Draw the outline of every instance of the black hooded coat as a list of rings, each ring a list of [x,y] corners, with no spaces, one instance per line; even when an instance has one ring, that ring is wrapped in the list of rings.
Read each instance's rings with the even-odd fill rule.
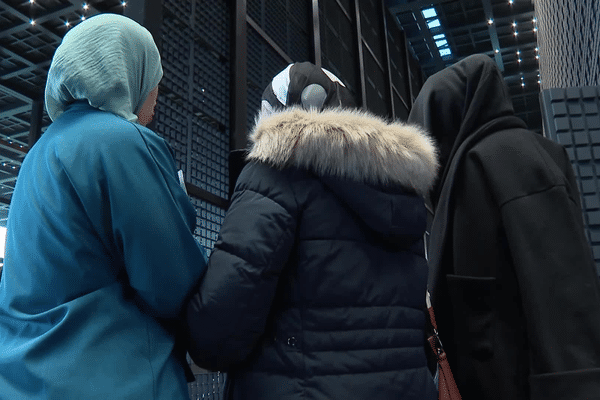
[[[474,55],[428,78],[417,98],[409,117],[409,122],[423,125],[439,143],[442,172],[431,194],[431,204],[435,212],[430,231],[428,250],[430,269],[429,288],[440,334],[463,400],[520,399],[588,399],[600,397],[600,285],[584,230],[578,188],[569,159],[563,147],[528,130],[522,121],[516,117],[500,72],[493,60],[483,55]]]
[[[274,400],[401,400],[437,400],[437,393],[426,359],[424,333],[426,319],[425,298],[428,270],[424,254],[423,236],[427,222],[423,196],[432,186],[437,170],[436,151],[428,136],[421,130],[401,123],[391,123],[355,109],[332,108],[307,110],[297,106],[302,90],[318,81],[334,99],[336,87],[322,72],[306,76],[298,71],[310,65],[304,64],[290,70],[290,88],[287,107],[260,115],[250,138],[248,161],[237,180],[231,203],[200,286],[186,310],[191,340],[189,353],[198,366],[228,372],[227,399]],[[267,99],[276,95],[266,90]]]

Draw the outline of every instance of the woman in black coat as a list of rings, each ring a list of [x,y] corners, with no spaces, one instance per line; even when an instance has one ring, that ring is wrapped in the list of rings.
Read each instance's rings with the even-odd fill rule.
[[[390,123],[354,108],[348,89],[333,75],[309,63],[292,64],[274,78],[263,94],[263,109],[251,134],[248,161],[240,176],[201,286],[186,309],[191,338],[190,355],[199,367],[228,372],[227,399],[379,399],[437,399],[437,394],[425,357],[424,337],[427,270],[422,240],[427,219],[423,196],[431,188],[437,169],[436,153],[430,139],[421,130],[399,123]]]
[[[523,122],[515,116],[508,92],[496,63],[486,55],[474,55],[430,77],[419,94],[409,116],[409,121],[424,126],[439,142],[442,173],[431,193],[431,201],[435,214],[430,231],[429,258],[431,274],[429,283],[439,331],[463,400],[520,399],[588,399],[600,397],[600,286],[584,231],[578,189],[568,157],[563,147],[528,130]]]

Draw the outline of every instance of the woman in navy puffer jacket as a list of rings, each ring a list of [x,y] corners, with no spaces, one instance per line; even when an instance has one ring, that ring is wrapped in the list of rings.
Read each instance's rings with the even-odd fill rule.
[[[201,285],[186,309],[191,338],[190,355],[200,367],[228,372],[227,399],[395,399],[437,399],[437,393],[426,361],[424,336],[427,269],[422,240],[427,216],[422,197],[431,187],[437,171],[436,152],[430,138],[417,128],[398,122],[390,123],[353,107],[350,93],[334,75],[309,63],[294,63],[280,73],[264,91],[262,111],[250,138],[248,162],[238,179],[230,206]]]

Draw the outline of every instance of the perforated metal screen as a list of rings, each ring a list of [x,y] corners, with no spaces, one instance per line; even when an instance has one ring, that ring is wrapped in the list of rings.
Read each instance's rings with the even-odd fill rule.
[[[156,114],[156,132],[164,137],[174,150],[177,168],[183,170],[186,182],[222,199],[228,198],[229,173],[228,168],[229,136],[229,123],[230,35],[231,15],[228,2],[216,0],[164,0],[163,5],[163,16],[161,32],[161,52],[164,74],[159,91]],[[192,197],[192,202],[196,209],[197,217],[196,238],[209,254],[212,250],[225,214],[225,209],[201,199]],[[220,373],[197,373],[195,382],[189,384],[190,399],[221,399],[223,395],[224,375]]]
[[[542,88],[590,86],[600,85],[600,1],[594,0],[536,0],[534,3],[538,26],[538,40],[540,60],[540,72],[542,79]]]
[[[186,181],[216,196],[226,199],[228,195],[229,109],[229,84],[230,68],[229,45],[231,17],[229,7],[226,2],[215,0],[165,0],[163,4],[163,17],[161,35],[161,51],[164,73],[157,103],[156,121],[156,131],[168,140],[175,153],[177,168],[183,170]],[[219,228],[211,225],[211,229],[200,227],[195,233],[208,252],[212,249]],[[203,201],[197,200],[199,207],[207,208]],[[220,215],[225,211],[214,209],[212,213]],[[207,224],[200,215],[198,223]]]

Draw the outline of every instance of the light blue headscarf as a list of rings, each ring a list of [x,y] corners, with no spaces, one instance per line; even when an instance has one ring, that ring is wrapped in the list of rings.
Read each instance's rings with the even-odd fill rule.
[[[137,122],[137,113],[144,103],[149,94],[158,84],[163,74],[159,52],[150,33],[135,21],[117,14],[100,14],[80,23],[67,33],[55,53],[49,70],[45,93],[46,109],[53,122],[63,113],[68,104],[78,100],[87,100],[93,107],[116,114],[132,122]]]

